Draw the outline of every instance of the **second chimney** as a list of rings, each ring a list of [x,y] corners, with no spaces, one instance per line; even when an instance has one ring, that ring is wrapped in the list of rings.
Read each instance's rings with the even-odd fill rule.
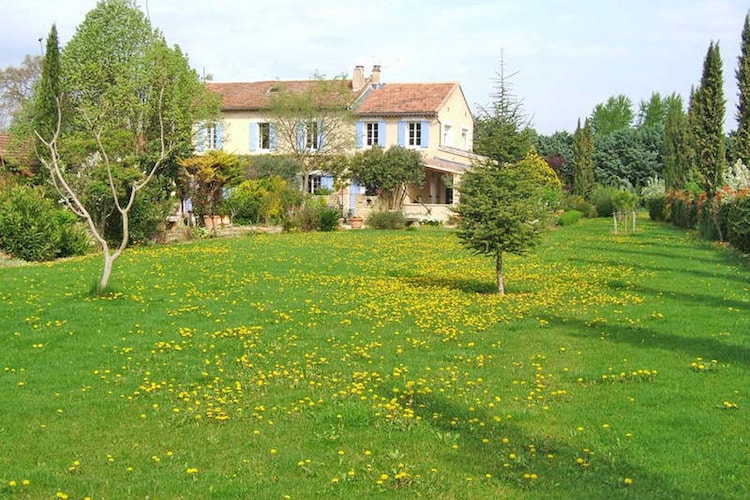
[[[371,80],[371,84],[374,86],[379,86],[381,83],[381,70],[380,65],[374,65],[372,69]]]

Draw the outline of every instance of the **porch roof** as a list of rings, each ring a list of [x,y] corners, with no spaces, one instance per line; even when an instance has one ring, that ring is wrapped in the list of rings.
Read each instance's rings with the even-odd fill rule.
[[[452,174],[464,174],[472,165],[459,163],[457,162],[439,158],[430,157],[423,160],[424,165],[429,169]]]

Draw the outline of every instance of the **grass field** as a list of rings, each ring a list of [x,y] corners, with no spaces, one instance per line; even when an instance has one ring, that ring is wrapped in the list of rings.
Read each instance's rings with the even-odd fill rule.
[[[257,236],[130,250],[116,264],[112,296],[88,298],[101,264],[97,256],[50,264],[0,268],[0,498],[311,498],[316,497],[541,498],[748,498],[750,491],[750,271],[745,260],[675,229],[644,221],[638,234],[613,236],[608,220],[592,220],[551,232],[535,255],[507,259],[507,297],[494,296],[492,261],[462,251],[452,231],[435,229],[401,232],[358,231]]]

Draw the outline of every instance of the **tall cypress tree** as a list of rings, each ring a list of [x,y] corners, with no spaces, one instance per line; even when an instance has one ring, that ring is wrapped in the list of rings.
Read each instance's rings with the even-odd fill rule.
[[[62,98],[60,78],[60,50],[56,25],[53,24],[47,37],[46,50],[44,58],[41,77],[38,83],[34,106],[34,116],[33,125],[36,132],[45,140],[50,140],[57,126],[58,110],[58,100]],[[46,148],[38,148],[43,153]]]
[[[691,167],[688,148],[688,120],[682,106],[682,99],[678,96],[674,96],[670,102],[666,116],[664,132],[664,172],[666,189],[683,189],[689,177]]]
[[[750,14],[746,15],[741,41],[741,53],[738,59],[738,65],[735,75],[737,80],[739,92],[739,101],[737,107],[737,115],[738,125],[735,148],[736,157],[741,159],[745,165],[750,165]]]
[[[587,199],[589,198],[593,189],[594,182],[593,161],[594,140],[592,126],[587,118],[582,128],[579,118],[573,140],[573,159],[575,167],[573,190],[574,193]]]
[[[702,78],[694,97],[695,119],[692,140],[695,150],[696,167],[701,179],[702,186],[710,199],[721,186],[726,165],[725,154],[725,140],[723,130],[726,104],[723,93],[722,62],[718,43],[711,42],[704,63]]]

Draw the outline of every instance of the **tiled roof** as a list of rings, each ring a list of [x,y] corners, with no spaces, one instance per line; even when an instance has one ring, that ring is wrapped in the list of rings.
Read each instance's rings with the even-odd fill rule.
[[[0,132],[0,165],[7,163],[15,165],[23,165],[25,166],[38,165],[38,161],[33,154],[33,146],[26,144],[19,145],[12,140],[10,134],[6,132]]]
[[[438,110],[458,84],[454,83],[389,83],[375,89],[370,90],[363,98],[356,109],[357,115],[432,115],[437,114]]]
[[[235,110],[246,110],[255,111],[269,109],[271,102],[271,97],[274,93],[282,90],[300,94],[313,91],[321,82],[316,80],[276,81],[223,83],[207,82],[207,89],[222,95],[222,110],[228,111]],[[351,90],[351,80],[344,83],[351,92],[343,105],[350,105],[358,96],[363,89]],[[334,96],[333,101],[342,100]]]
[[[364,90],[368,89],[356,104],[355,111],[360,116],[435,115],[452,92],[459,87],[457,83],[389,83],[373,89],[369,87],[370,81],[366,80],[364,89],[351,89],[351,81],[346,82],[351,93],[343,100],[334,96],[332,102],[344,106],[353,104]],[[222,111],[259,111],[269,109],[274,92],[283,90],[301,94],[312,91],[319,82],[315,80],[272,81],[225,83],[207,82],[208,89],[222,96]]]

